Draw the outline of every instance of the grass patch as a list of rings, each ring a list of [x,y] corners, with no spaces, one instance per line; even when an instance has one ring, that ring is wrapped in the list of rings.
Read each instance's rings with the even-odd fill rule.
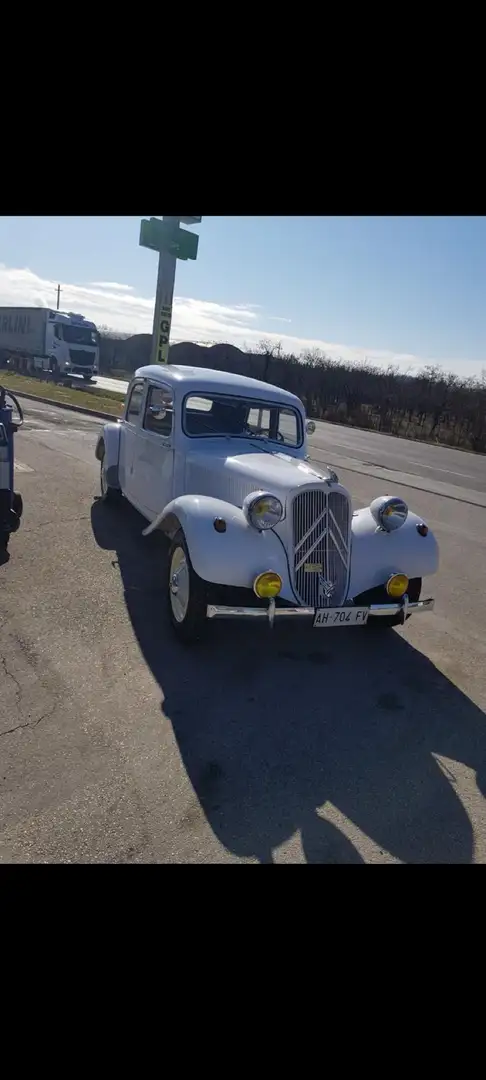
[[[31,394],[63,404],[70,404],[77,405],[90,411],[100,411],[109,413],[115,417],[121,416],[125,395],[115,392],[93,386],[88,388],[85,384],[80,382],[80,388],[58,385],[49,380],[43,380],[5,371],[0,371],[0,384],[13,391],[25,392]]]

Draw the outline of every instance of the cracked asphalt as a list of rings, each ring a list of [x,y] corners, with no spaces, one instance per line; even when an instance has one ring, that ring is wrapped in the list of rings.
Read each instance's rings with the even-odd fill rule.
[[[475,456],[374,436],[373,448],[357,433],[324,427],[312,452],[334,463],[358,506],[393,486],[435,528],[441,548],[441,571],[424,589],[436,596],[436,612],[385,635],[341,629],[329,632],[279,627],[272,636],[264,628],[222,624],[211,626],[207,641],[196,650],[185,651],[170,636],[164,606],[165,543],[161,537],[141,538],[142,521],[128,506],[113,511],[97,502],[98,470],[93,453],[99,421],[26,401],[26,428],[18,434],[16,486],[24,498],[24,522],[10,543],[10,558],[0,568],[0,862],[191,862],[466,863],[486,861],[486,643],[484,605],[485,508],[481,504],[486,461]]]

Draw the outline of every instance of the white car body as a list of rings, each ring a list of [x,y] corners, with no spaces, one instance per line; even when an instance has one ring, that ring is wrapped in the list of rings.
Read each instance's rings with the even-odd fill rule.
[[[95,452],[101,463],[102,491],[105,496],[121,492],[149,523],[143,534],[160,528],[172,540],[183,533],[185,552],[199,586],[204,584],[205,618],[263,616],[273,622],[276,617],[315,616],[320,612],[350,612],[349,616],[321,616],[315,625],[341,625],[357,621],[352,609],[360,607],[363,623],[380,616],[402,622],[412,613],[432,610],[433,600],[419,600],[421,580],[438,569],[438,544],[421,519],[409,511],[400,526],[389,532],[379,524],[374,505],[352,513],[351,498],[330,467],[317,468],[308,463],[306,416],[301,400],[283,389],[236,374],[186,366],[160,365],[139,368],[129,386],[122,420],[104,424]],[[280,501],[284,513],[274,526],[260,529],[250,522],[244,503],[250,493],[264,493]],[[253,591],[256,578],[271,570],[282,580],[277,598],[259,599]],[[239,402],[247,419],[241,433],[214,434],[215,415],[240,416]],[[405,575],[412,587],[395,601],[386,593],[387,583],[393,575]],[[167,585],[177,591],[175,571]]]

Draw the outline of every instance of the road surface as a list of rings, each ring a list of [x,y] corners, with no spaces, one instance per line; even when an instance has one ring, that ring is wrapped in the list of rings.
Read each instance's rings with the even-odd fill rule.
[[[172,640],[164,608],[165,545],[162,537],[141,538],[142,520],[126,506],[115,511],[97,502],[98,468],[93,456],[98,420],[26,401],[27,426],[17,437],[17,486],[24,496],[25,519],[10,544],[10,560],[0,567],[0,861],[125,862],[486,862],[486,624],[484,602],[486,509],[471,502],[481,490],[481,458],[325,426],[314,451],[351,457],[351,468],[338,471],[359,506],[391,486],[433,525],[441,546],[441,571],[424,590],[437,596],[436,612],[377,639],[372,632],[277,627],[272,636],[266,628],[222,623],[211,626],[207,642],[190,652]],[[355,439],[376,440],[372,458],[407,472],[414,463],[415,488],[360,472],[363,454]],[[459,495],[430,493],[448,460],[454,463],[445,480]]]

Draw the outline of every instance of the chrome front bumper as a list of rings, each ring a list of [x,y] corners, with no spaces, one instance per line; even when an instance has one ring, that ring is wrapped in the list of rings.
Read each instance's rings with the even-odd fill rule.
[[[275,619],[286,619],[298,617],[314,618],[318,609],[302,607],[277,608],[274,600],[270,600],[267,608],[234,607],[219,605],[208,605],[206,613],[208,619],[216,619],[265,618],[272,626]],[[431,598],[414,602],[409,601],[407,595],[400,602],[385,604],[358,605],[368,609],[370,618],[389,616],[401,613],[401,620],[403,624],[408,614],[425,613],[433,610],[435,601]]]

